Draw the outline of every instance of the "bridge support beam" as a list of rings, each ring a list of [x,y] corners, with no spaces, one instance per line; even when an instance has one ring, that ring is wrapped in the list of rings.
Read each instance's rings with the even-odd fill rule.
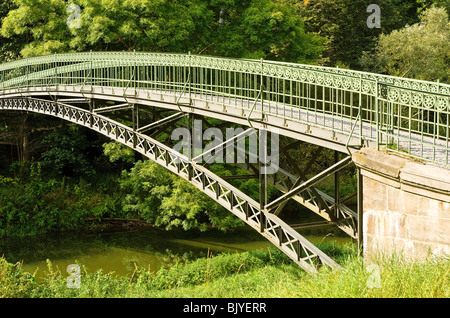
[[[340,170],[348,166],[351,162],[352,157],[346,157],[329,168],[323,171],[307,181],[304,182],[270,203],[265,205],[265,210],[270,210],[278,206],[298,193],[311,187],[325,178],[332,174],[336,174]]]
[[[393,254],[401,254],[407,259],[422,259],[431,254],[436,255],[450,254],[450,169],[423,164],[413,160],[373,149],[366,149],[353,154],[353,160],[361,172],[359,188],[364,190],[358,201],[362,204],[359,209],[359,220],[363,220],[359,227],[362,226],[364,253],[365,259],[370,259],[381,254],[389,256]]]

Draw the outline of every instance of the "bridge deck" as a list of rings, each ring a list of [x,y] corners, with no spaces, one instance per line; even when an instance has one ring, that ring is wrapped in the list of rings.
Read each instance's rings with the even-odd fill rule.
[[[431,134],[420,134],[410,131],[390,128],[385,125],[380,129],[376,124],[363,121],[356,121],[341,115],[337,115],[289,106],[263,102],[263,110],[259,101],[252,102],[248,100],[196,93],[175,94],[170,91],[139,89],[133,90],[133,94],[126,94],[128,89],[119,87],[81,86],[69,86],[60,85],[52,87],[33,87],[22,90],[10,89],[2,97],[37,96],[47,94],[78,97],[111,100],[133,104],[140,104],[179,110],[189,113],[196,110],[201,111],[207,111],[208,116],[226,120],[233,122],[237,119],[240,124],[256,127],[263,125],[278,129],[280,133],[299,139],[303,139],[297,133],[303,134],[303,138],[308,137],[309,142],[314,139],[316,144],[343,152],[355,152],[362,146],[369,147],[380,143],[383,148],[422,160],[427,164],[442,166],[450,169],[450,139],[440,138]],[[190,97],[192,105],[187,106]]]

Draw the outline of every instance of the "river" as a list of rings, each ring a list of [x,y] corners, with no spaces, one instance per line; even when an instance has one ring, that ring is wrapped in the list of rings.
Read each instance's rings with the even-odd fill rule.
[[[94,272],[101,269],[105,273],[113,272],[117,276],[124,276],[132,274],[136,267],[148,269],[155,272],[162,267],[169,267],[177,261],[181,261],[214,255],[224,252],[233,253],[266,248],[274,246],[258,233],[247,227],[225,233],[214,231],[210,231],[202,233],[189,233],[177,231],[168,232],[153,228],[146,228],[129,231],[109,231],[64,233],[40,235],[25,237],[9,237],[0,239],[0,252],[9,263],[23,262],[23,270],[34,273],[37,279],[47,276],[47,258],[63,273],[69,264],[78,264],[85,267],[88,272]],[[319,236],[306,236],[310,241],[315,242],[334,240],[338,244],[352,241],[349,237]]]

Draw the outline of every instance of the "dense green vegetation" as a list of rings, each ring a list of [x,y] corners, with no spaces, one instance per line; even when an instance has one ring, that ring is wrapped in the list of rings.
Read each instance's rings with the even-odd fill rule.
[[[366,0],[247,0],[243,1],[227,0],[185,0],[181,1],[121,0],[112,1],[84,0],[67,1],[61,0],[5,0],[0,5],[0,16],[2,23],[0,38],[1,53],[0,60],[5,60],[46,54],[89,50],[174,52],[249,58],[258,58],[374,70],[361,56],[368,54],[372,59],[388,53],[389,48],[382,44],[386,37],[403,47],[399,52],[391,51],[393,59],[400,58],[408,45],[423,48],[414,53],[425,56],[428,52],[442,60],[448,69],[448,9],[450,5],[448,0],[383,0],[376,2],[380,6],[382,23],[380,28],[368,28],[366,24],[369,14],[366,8],[374,1]],[[417,23],[438,25],[441,35],[434,39],[428,30],[418,30]],[[71,3],[78,5],[81,10],[75,25],[67,24],[67,19],[75,11],[68,9]],[[407,29],[414,30],[417,36],[400,39],[398,33],[405,33]],[[434,7],[443,8],[443,13],[425,13],[429,9]],[[421,75],[415,71],[400,75],[413,77]],[[430,51],[438,44],[443,53]],[[376,69],[388,73],[394,70],[388,68]],[[442,74],[433,74],[432,80],[439,79]],[[427,72],[427,66],[417,66],[423,72]],[[427,62],[435,63],[433,58]]]
[[[112,273],[105,273],[100,270],[90,274],[83,268],[81,272],[80,288],[67,288],[67,280],[69,274],[60,272],[48,260],[48,277],[41,282],[36,281],[33,275],[22,270],[20,263],[12,264],[0,258],[0,297],[61,298],[129,298],[141,298],[145,297],[158,298],[189,298],[193,296],[201,298],[267,298],[278,297],[289,298],[318,297],[369,298],[373,297],[382,298],[392,297],[397,298],[449,298],[449,278],[450,262],[446,259],[431,259],[421,262],[406,262],[398,257],[381,257],[377,262],[377,278],[373,278],[374,272],[368,271],[351,246],[337,247],[329,244],[320,247],[341,262],[344,270],[334,271],[323,269],[316,275],[310,275],[300,269],[277,249],[271,249],[232,254],[222,254],[176,265],[168,269],[163,268],[156,272],[152,272],[145,268],[136,268],[133,274],[127,277],[117,277]]]

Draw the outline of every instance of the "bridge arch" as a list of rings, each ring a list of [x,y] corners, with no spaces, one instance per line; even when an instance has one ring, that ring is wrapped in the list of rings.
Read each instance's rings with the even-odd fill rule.
[[[171,148],[146,135],[138,133],[129,127],[104,116],[71,105],[49,100],[33,98],[9,98],[0,100],[0,111],[24,111],[47,115],[59,118],[91,129],[136,151],[181,177],[213,199],[248,225],[259,232],[267,239],[279,248],[301,267],[307,271],[313,273],[317,271],[318,266],[324,265],[333,268],[341,268],[337,263],[321,251],[277,216],[261,210],[259,203],[206,168],[192,161],[186,156],[175,151]]]

